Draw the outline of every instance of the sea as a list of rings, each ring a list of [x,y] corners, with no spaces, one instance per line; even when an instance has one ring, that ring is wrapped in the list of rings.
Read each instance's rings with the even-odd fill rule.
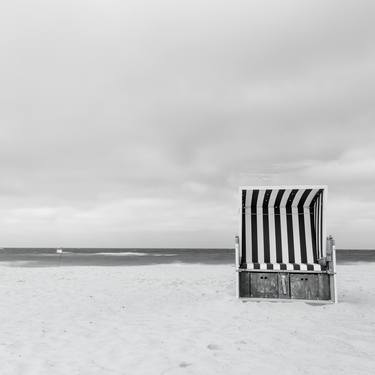
[[[52,248],[0,248],[0,264],[11,266],[36,267],[67,266],[131,266],[165,264],[198,264],[217,265],[234,264],[234,249],[182,248],[66,248],[60,249]],[[375,250],[346,249],[338,250],[336,251],[338,264],[354,264],[360,262],[375,262]]]

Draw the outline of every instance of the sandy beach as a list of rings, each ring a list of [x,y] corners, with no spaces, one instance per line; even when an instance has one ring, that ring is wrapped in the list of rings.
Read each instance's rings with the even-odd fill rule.
[[[244,302],[234,297],[234,268],[229,265],[203,265],[185,264],[115,267],[20,267],[4,263],[0,266],[0,358],[2,375],[87,374],[356,374],[372,374],[375,366],[375,263],[338,266],[339,305],[310,304],[301,302],[272,303],[268,302]]]

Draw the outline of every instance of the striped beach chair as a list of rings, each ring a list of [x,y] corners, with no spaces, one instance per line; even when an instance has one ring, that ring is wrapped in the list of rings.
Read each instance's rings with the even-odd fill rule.
[[[292,299],[337,301],[335,275],[335,251],[334,242],[331,236],[326,239],[326,216],[327,186],[282,186],[274,187],[261,186],[257,187],[243,186],[240,190],[240,234],[236,239],[237,297],[253,298]]]

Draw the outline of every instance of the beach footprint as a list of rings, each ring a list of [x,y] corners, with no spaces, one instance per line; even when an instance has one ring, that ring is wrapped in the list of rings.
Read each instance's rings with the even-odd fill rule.
[[[179,366],[179,367],[184,368],[191,366],[192,364],[184,361],[180,363]]]
[[[222,349],[220,348],[221,347],[215,344],[211,344],[207,345],[207,348],[210,350],[214,351]]]

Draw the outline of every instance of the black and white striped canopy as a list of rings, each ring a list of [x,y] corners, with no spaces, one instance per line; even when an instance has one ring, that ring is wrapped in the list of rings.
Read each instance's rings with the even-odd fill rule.
[[[325,244],[323,243],[324,231],[323,202],[326,187],[315,187],[255,188],[243,187],[241,191],[242,206],[241,215],[241,268],[256,269],[284,269],[321,270],[318,260],[325,256]]]

